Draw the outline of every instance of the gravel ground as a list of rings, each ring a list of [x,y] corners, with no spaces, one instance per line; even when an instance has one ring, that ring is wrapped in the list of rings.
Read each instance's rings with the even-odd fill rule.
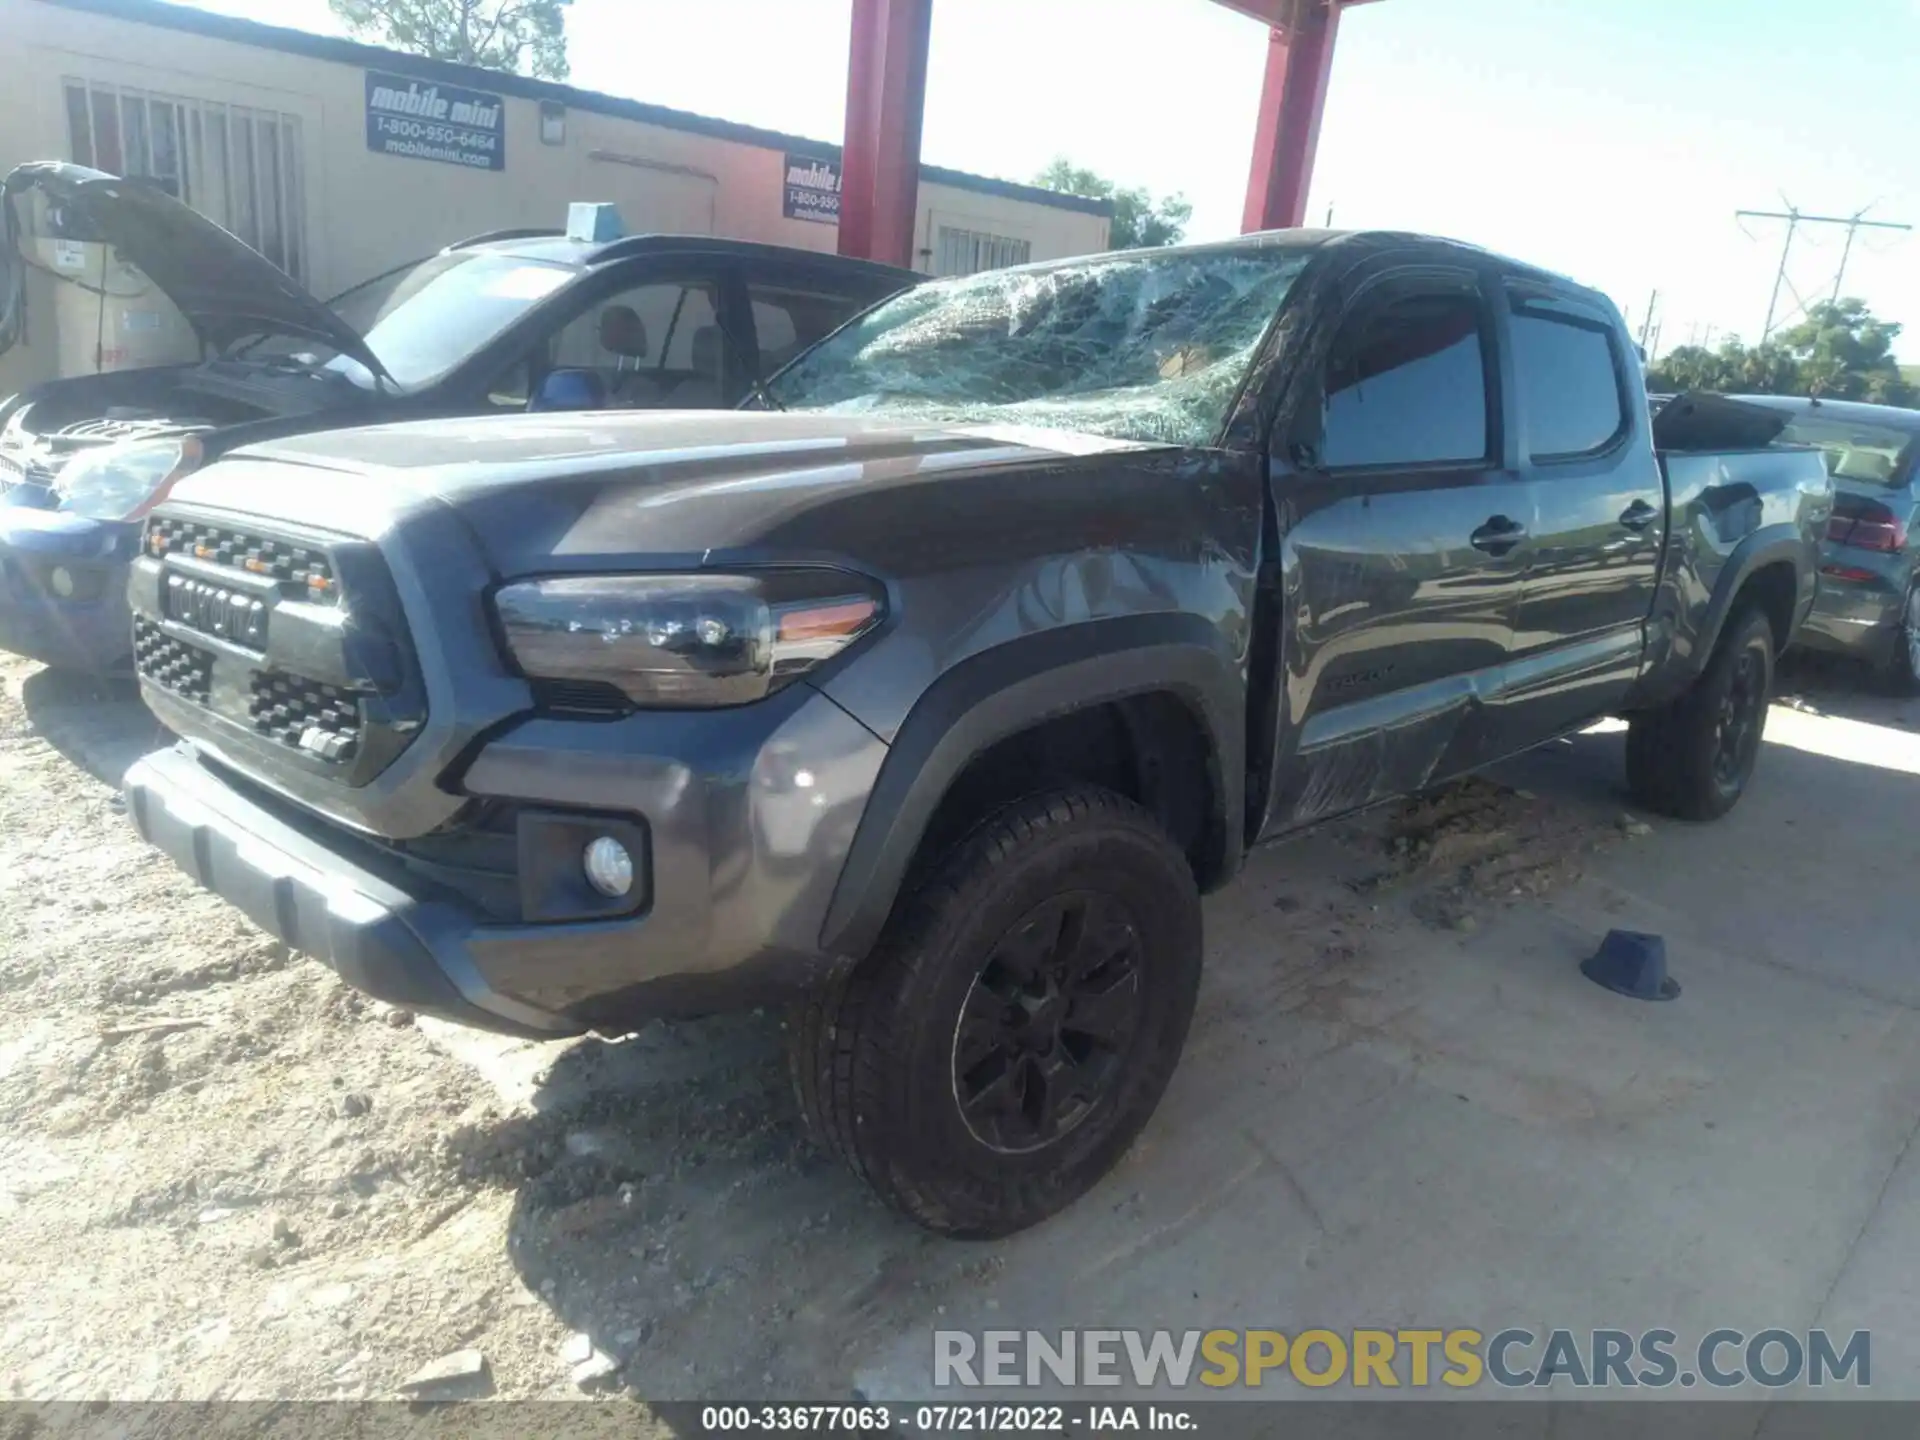
[[[0,1387],[27,1400],[390,1398],[423,1367],[441,1361],[456,1377],[428,1394],[847,1397],[853,1356],[994,1286],[1005,1249],[940,1243],[884,1212],[800,1135],[786,1084],[778,1019],[757,1015],[655,1028],[621,1044],[497,1045],[368,1001],[266,937],[145,848],[126,821],[116,784],[130,758],[161,739],[137,704],[6,659],[0,668]],[[1192,1048],[1252,1045],[1249,1028],[1333,1003],[1381,930],[1471,932],[1492,907],[1527,903],[1578,872],[1582,856],[1638,833],[1632,818],[1476,781],[1331,831],[1304,864],[1263,858],[1209,910],[1211,968]],[[1153,1133],[1087,1205],[1118,1224],[1152,1181]]]

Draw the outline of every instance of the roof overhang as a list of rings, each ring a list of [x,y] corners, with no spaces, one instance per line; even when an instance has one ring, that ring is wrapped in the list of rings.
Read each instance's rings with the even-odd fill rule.
[[[1343,10],[1359,4],[1372,3],[1372,0],[1215,0],[1221,5],[1276,29],[1285,30],[1291,29],[1300,11],[1316,6],[1335,6]]]

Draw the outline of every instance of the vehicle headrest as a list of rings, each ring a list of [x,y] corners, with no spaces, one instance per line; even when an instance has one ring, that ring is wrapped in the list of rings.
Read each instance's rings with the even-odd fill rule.
[[[693,331],[690,342],[692,369],[704,375],[712,375],[719,371],[722,361],[722,336],[717,326],[703,326]]]
[[[608,352],[623,358],[638,360],[646,358],[648,350],[648,338],[645,324],[633,308],[624,304],[610,304],[600,310],[598,320],[598,337],[600,346]]]
[[[1885,483],[1891,480],[1893,472],[1893,460],[1879,451],[1850,450],[1843,452],[1833,471],[1834,477]]]

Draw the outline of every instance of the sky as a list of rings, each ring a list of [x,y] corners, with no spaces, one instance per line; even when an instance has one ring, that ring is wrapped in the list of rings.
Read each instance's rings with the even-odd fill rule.
[[[1920,223],[1920,153],[1909,130],[1913,58],[1920,55],[1919,0],[1463,0],[1377,0],[1343,16],[1309,206],[1310,222],[1423,231],[1461,238],[1570,275],[1610,294],[1638,331],[1657,289],[1658,347],[1760,336],[1781,251],[1784,223],[1734,217],[1741,207]],[[1157,194],[1181,192],[1194,204],[1190,239],[1224,238],[1238,230],[1266,49],[1266,29],[1210,0],[935,0],[922,155],[930,164],[1025,180],[1057,156]],[[568,24],[574,85],[824,140],[841,138],[850,0],[575,0]],[[1912,329],[1896,346],[1903,361],[1920,362],[1920,233],[1859,231],[1843,290]],[[1846,232],[1814,225],[1797,232],[1779,314],[1832,294]],[[338,34],[323,0],[199,0],[208,9]]]

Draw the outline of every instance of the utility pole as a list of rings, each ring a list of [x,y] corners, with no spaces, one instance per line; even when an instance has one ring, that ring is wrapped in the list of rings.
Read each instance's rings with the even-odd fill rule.
[[[1656,287],[1651,292],[1646,312],[1639,332],[1638,341],[1643,351],[1645,350],[1653,324],[1659,296],[1659,292]]]
[[[1914,228],[1909,224],[1865,219],[1865,208],[1846,218],[1807,214],[1789,202],[1786,211],[1736,210],[1736,219],[1786,220],[1787,227],[1760,341],[1764,343],[1772,334],[1782,286],[1787,286],[1788,264],[1797,230],[1802,225],[1837,225],[1845,228],[1846,234],[1841,261],[1834,278],[1832,300],[1838,302],[1857,231],[1864,229],[1878,229],[1908,232]]]

